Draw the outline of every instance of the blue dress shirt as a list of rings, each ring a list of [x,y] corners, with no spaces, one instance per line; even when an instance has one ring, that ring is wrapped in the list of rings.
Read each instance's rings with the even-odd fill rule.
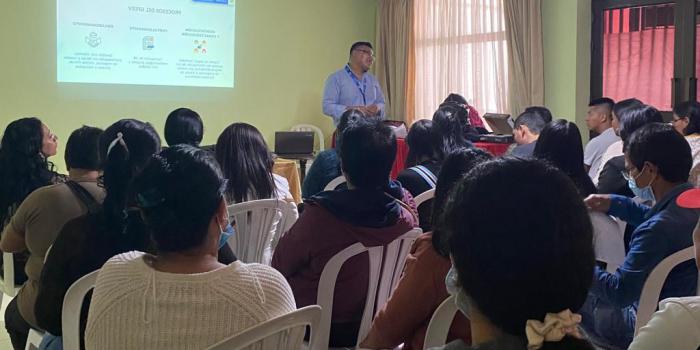
[[[379,107],[380,118],[384,119],[385,100],[377,79],[367,71],[360,80],[352,72],[348,72],[347,66],[337,71],[329,76],[325,83],[323,101],[323,113],[333,119],[335,125],[337,126],[343,113],[351,106],[369,106],[375,104]]]
[[[632,306],[636,308],[644,284],[648,276],[657,264],[670,255],[693,245],[692,234],[699,217],[698,210],[682,208],[676,204],[676,198],[685,191],[693,187],[686,183],[674,188],[652,207],[639,204],[624,196],[613,195],[609,214],[623,219],[629,224],[637,227],[632,234],[629,250],[622,265],[613,273],[609,273],[599,267],[595,268],[594,279],[590,293],[613,305],[620,307]],[[689,261],[680,265],[671,271],[661,292],[660,300],[664,298],[695,295],[698,273],[694,261]]]

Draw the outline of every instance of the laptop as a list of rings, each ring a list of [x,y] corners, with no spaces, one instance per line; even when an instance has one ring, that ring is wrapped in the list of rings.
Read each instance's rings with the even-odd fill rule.
[[[301,159],[311,158],[313,156],[314,138],[314,131],[281,131],[275,133],[275,153],[282,158]]]
[[[514,122],[509,114],[486,113],[483,117],[493,132],[492,134],[479,135],[479,142],[485,142],[509,144],[514,142],[513,133]]]

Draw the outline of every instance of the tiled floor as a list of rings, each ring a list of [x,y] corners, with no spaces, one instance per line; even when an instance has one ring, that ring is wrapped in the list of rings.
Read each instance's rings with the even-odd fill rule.
[[[11,342],[7,333],[5,329],[4,321],[0,321],[0,350],[12,350]],[[0,309],[0,320],[4,320],[4,316],[5,310],[11,299],[5,295],[4,295],[2,299],[2,306]]]

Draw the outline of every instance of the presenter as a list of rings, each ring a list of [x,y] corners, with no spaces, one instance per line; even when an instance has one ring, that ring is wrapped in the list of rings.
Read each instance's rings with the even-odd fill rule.
[[[385,100],[377,79],[368,72],[374,60],[373,46],[368,42],[356,42],[351,46],[350,51],[349,61],[345,67],[330,75],[325,83],[323,101],[323,113],[332,118],[335,125],[337,126],[343,113],[347,110],[352,108],[361,110],[368,116],[376,116],[384,118]]]

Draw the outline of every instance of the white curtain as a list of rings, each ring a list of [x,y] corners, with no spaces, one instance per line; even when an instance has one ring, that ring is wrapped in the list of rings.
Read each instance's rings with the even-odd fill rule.
[[[415,22],[414,26],[415,40],[415,110],[417,118],[431,118],[433,113],[448,94],[452,92],[461,94],[482,114],[488,112],[508,112],[508,69],[505,21],[502,0],[415,0]]]

